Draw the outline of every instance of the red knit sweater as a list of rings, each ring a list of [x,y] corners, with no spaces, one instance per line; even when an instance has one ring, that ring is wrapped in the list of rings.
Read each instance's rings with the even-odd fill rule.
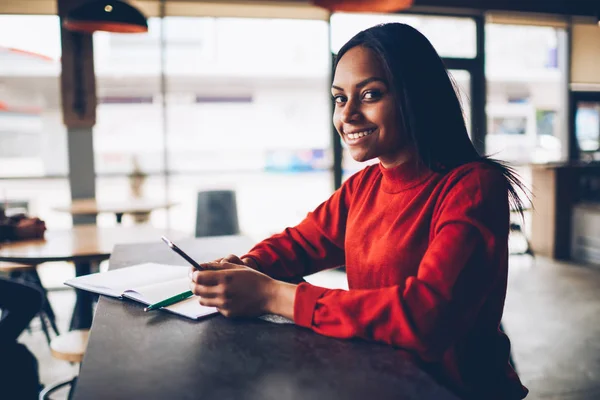
[[[521,399],[528,393],[508,363],[510,341],[499,329],[507,286],[509,213],[507,183],[499,170],[481,163],[471,163],[441,174],[406,163],[391,169],[373,164],[349,178],[342,187],[298,225],[259,243],[246,256],[253,258],[263,272],[278,279],[301,276],[345,264],[350,290],[331,290],[303,283],[297,287],[294,308],[294,322],[324,335],[341,338],[357,337],[380,342],[408,350],[417,356],[422,367],[465,399]]]

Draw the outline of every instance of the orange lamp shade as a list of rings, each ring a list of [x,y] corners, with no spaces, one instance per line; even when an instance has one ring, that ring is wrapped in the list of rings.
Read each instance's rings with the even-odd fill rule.
[[[409,8],[413,4],[413,0],[313,0],[313,4],[320,7],[325,8],[331,11],[342,12],[393,12]]]
[[[84,4],[76,8],[69,12],[64,20],[63,25],[68,30],[81,32],[92,33],[96,31],[103,31],[121,33],[141,33],[149,31],[146,17],[137,9],[124,1],[114,0],[96,0]]]

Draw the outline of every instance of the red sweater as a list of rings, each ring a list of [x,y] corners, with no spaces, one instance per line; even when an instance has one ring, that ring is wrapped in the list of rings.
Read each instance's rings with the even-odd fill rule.
[[[380,342],[408,350],[417,356],[421,367],[465,399],[521,399],[528,393],[508,363],[510,345],[508,339],[499,329],[507,286],[509,214],[507,183],[499,170],[481,163],[471,163],[441,174],[406,163],[392,169],[373,164],[349,178],[342,187],[298,225],[259,243],[246,256],[254,259],[262,271],[276,278],[287,278],[307,275],[324,269],[345,265],[350,290],[333,290],[302,283],[297,288],[294,307],[294,322],[324,335],[340,338],[357,337]]]

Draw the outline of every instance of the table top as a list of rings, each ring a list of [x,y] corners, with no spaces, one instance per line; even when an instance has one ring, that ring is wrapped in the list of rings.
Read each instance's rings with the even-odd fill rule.
[[[199,321],[193,321],[166,313],[143,313],[143,306],[135,302],[101,297],[97,308],[86,353],[82,364],[74,394],[74,399],[171,399],[216,399],[223,400],[360,399],[451,400],[456,398],[413,364],[403,351],[386,346],[355,340],[341,340],[329,338],[291,324],[276,324],[257,319],[227,319],[218,314]],[[189,254],[201,262],[231,253],[241,255],[251,246],[249,239],[234,236],[185,240],[178,244]],[[184,261],[163,246],[140,244],[117,246],[110,259],[110,270],[149,261],[186,265]]]
[[[160,236],[165,235],[174,240],[189,236],[184,233],[157,228],[147,225],[100,227],[96,225],[78,225],[69,229],[59,230],[46,230],[44,239],[38,239],[4,243],[0,243],[0,261],[4,261],[28,264],[37,264],[52,261],[97,261],[108,259],[115,245],[132,243],[153,242],[160,244]]]
[[[71,204],[67,205],[53,207],[53,210],[71,213],[73,215],[92,215],[100,213],[148,213],[156,209],[172,207],[178,203],[158,200],[146,199],[132,199],[120,201],[99,201],[95,199],[80,199],[73,200]]]

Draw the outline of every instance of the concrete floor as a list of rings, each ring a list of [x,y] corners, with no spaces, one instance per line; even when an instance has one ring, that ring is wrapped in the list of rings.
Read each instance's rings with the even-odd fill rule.
[[[504,321],[504,326],[513,343],[513,356],[523,383],[531,390],[527,399],[562,400],[585,400],[600,399],[600,325],[598,320],[600,316],[600,268],[589,267],[554,262],[541,258],[532,259],[528,256],[512,256],[511,269]],[[52,358],[42,332],[34,327],[33,332],[22,334],[20,341],[26,343],[39,360],[41,381],[45,384],[68,378],[77,373],[77,367]],[[59,329],[66,331],[74,301],[74,294],[70,291],[50,292],[50,300],[58,316]],[[61,263],[42,267],[39,273],[47,286],[60,286],[63,281],[73,275],[72,267]],[[338,271],[327,271],[308,278],[312,283],[332,287],[346,287],[345,274]],[[53,397],[59,399],[67,396],[64,391]]]

